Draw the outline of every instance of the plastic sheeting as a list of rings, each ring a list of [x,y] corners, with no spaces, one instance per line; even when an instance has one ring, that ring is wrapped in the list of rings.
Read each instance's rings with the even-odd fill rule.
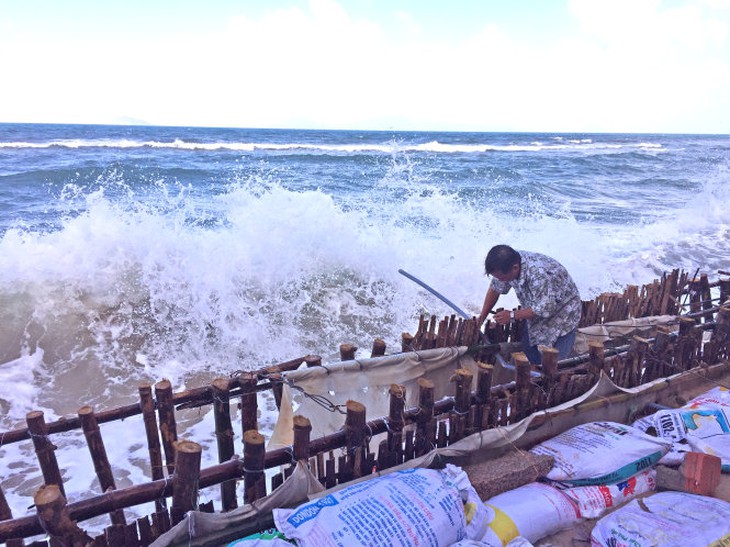
[[[343,427],[344,416],[332,407],[339,406],[344,411],[344,405],[349,400],[357,401],[365,406],[368,420],[389,415],[389,389],[392,384],[404,385],[406,390],[406,408],[418,407],[417,379],[424,377],[434,382],[434,397],[436,401],[453,394],[454,388],[449,379],[457,368],[467,368],[477,377],[477,365],[473,358],[465,354],[468,347],[448,347],[373,358],[354,360],[330,365],[314,367],[283,373],[284,385],[280,412],[276,426],[267,446],[267,450],[290,446],[293,442],[293,417],[295,413],[307,417],[312,425],[311,439],[333,434]]]

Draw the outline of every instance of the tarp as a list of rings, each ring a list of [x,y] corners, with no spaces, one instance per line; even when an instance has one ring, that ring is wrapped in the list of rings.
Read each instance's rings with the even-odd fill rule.
[[[588,353],[588,343],[594,341],[602,341],[608,348],[612,341],[619,340],[622,345],[627,337],[638,335],[644,337],[654,337],[656,326],[673,326],[677,329],[678,321],[677,316],[673,315],[649,316],[648,317],[636,318],[579,328],[576,337],[573,353],[577,355]]]
[[[314,367],[283,373],[284,385],[280,413],[272,435],[267,446],[267,450],[290,446],[293,442],[293,417],[295,413],[307,417],[312,425],[311,439],[333,434],[342,428],[344,422],[343,414],[333,409],[332,405],[338,405],[344,413],[344,404],[350,399],[365,405],[368,420],[387,416],[389,411],[389,389],[392,384],[404,385],[406,392],[406,408],[418,407],[417,379],[424,377],[434,382],[434,399],[438,400],[453,394],[454,388],[450,380],[456,368],[467,368],[477,377],[477,364],[471,356],[466,355],[467,347],[442,348],[398,354],[389,356],[361,359]]]

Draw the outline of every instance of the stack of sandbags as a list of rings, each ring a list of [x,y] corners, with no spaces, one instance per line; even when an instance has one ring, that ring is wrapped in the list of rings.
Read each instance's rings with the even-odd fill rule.
[[[631,425],[643,431],[671,441],[673,445],[670,451],[660,462],[665,465],[681,465],[687,452],[698,452],[720,457],[723,472],[730,472],[730,391],[723,387],[716,387],[692,400],[681,408],[661,410],[638,420]]]

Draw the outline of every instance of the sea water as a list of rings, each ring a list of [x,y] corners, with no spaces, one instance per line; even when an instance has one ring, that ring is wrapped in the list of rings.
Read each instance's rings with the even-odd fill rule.
[[[717,276],[718,270],[730,270],[730,137],[714,135],[439,133],[0,124],[0,432],[24,426],[27,412],[42,409],[47,421],[72,416],[86,403],[98,410],[137,402],[139,383],[170,379],[175,390],[207,384],[214,378],[311,354],[337,361],[339,343],[358,345],[358,356],[368,356],[374,338],[384,339],[390,351],[398,351],[402,332],[415,332],[420,314],[451,315],[453,310],[397,271],[403,269],[431,286],[468,313],[478,315],[489,280],[483,273],[484,255],[498,242],[550,255],[568,267],[585,299],[632,284],[646,283],[675,268]],[[118,487],[141,482],[150,474],[141,418],[101,426]],[[0,438],[0,481],[15,516],[33,514],[29,500],[43,481],[30,442],[3,445]],[[82,434],[70,433],[53,437],[70,502],[99,491]],[[180,415],[179,435],[204,444],[203,465],[215,464],[212,418],[202,409]],[[259,423],[264,434],[276,419],[272,400],[263,398]],[[202,502],[217,495],[213,488],[201,492]],[[509,294],[500,304],[517,304]]]

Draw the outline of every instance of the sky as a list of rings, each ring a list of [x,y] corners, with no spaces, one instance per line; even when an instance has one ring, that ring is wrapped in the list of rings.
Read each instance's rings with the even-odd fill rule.
[[[730,134],[730,0],[62,0],[0,0],[0,123],[126,123],[187,126],[386,130],[705,133]]]

